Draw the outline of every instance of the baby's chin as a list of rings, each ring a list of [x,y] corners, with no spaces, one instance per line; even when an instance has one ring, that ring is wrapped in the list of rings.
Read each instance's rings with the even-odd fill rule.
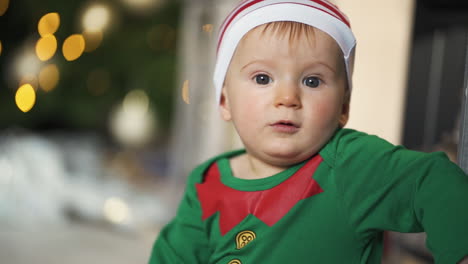
[[[296,164],[308,159],[314,155],[319,151],[311,148],[306,151],[299,151],[295,150],[295,151],[291,150],[287,151],[288,150],[280,150],[282,151],[276,150],[264,151],[263,153],[259,153],[259,158],[270,165],[280,167],[288,167]]]

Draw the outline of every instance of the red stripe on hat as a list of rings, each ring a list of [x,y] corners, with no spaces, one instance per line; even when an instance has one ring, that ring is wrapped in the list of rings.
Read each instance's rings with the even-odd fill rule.
[[[230,15],[230,16],[229,20],[224,22],[223,25],[221,34],[219,39],[218,46],[223,38],[225,31],[237,15],[243,11],[251,6],[263,1],[266,1],[264,0],[254,0],[254,1],[247,3],[243,6],[241,6],[235,11],[233,15]]]
[[[320,5],[322,5],[331,10],[334,14],[334,16],[341,20],[347,25],[350,27],[350,24],[347,18],[340,10],[337,6],[327,1],[321,0],[310,0],[308,1],[314,2]],[[229,25],[236,16],[241,12],[251,6],[255,4],[267,0],[243,0],[237,8],[233,10],[229,16],[230,17],[229,21],[225,22],[224,25]],[[300,4],[302,3],[283,1],[285,2],[275,3],[276,4],[287,3]]]
[[[339,17],[348,27],[351,27],[349,22],[348,20],[338,8],[334,5],[324,1],[320,0],[310,0],[312,1],[320,4],[333,11],[334,11],[335,15]]]
[[[295,2],[288,2],[274,3],[276,4],[289,3],[303,5],[315,8],[328,14],[340,20],[344,23],[350,28],[350,24],[346,17],[342,14],[336,6],[332,5],[321,0],[309,0],[323,6],[331,10],[333,14],[325,10],[318,8],[314,6],[304,4]],[[246,9],[258,3],[265,1],[266,0],[253,0],[253,1],[245,3],[238,8],[230,15],[228,20],[223,23],[222,30],[218,42],[217,51],[218,51],[226,30],[235,18],[242,12]]]

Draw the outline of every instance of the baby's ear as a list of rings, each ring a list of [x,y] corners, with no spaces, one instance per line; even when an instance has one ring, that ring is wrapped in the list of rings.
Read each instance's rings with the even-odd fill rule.
[[[228,121],[230,121],[232,117],[231,114],[229,102],[226,92],[226,90],[225,85],[222,90],[219,105],[220,113],[223,120]]]
[[[349,119],[349,110],[350,104],[346,102],[342,105],[342,112],[339,120],[339,124],[342,129],[347,123]]]

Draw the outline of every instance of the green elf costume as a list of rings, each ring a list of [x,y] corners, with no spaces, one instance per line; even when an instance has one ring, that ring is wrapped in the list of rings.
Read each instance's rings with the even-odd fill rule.
[[[326,146],[315,156],[276,175],[264,179],[248,180],[233,177],[228,158],[241,154],[244,150],[226,153],[206,162],[195,169],[190,176],[188,186],[175,219],[162,230],[153,250],[150,264],[163,263],[298,263],[380,263],[382,252],[382,235],[384,230],[403,232],[428,232],[427,244],[434,256],[436,263],[455,263],[468,254],[468,177],[441,152],[429,154],[408,150],[400,146],[394,146],[382,139],[349,129],[340,129]]]

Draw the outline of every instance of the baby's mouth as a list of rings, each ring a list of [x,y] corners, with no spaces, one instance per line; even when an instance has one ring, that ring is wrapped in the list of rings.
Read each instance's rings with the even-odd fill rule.
[[[272,124],[273,125],[280,125],[291,126],[299,128],[300,126],[294,122],[293,121],[285,120],[281,120],[279,121],[278,121]]]
[[[298,131],[300,127],[300,125],[291,121],[287,120],[280,120],[270,125],[275,131],[285,133],[294,133]]]

